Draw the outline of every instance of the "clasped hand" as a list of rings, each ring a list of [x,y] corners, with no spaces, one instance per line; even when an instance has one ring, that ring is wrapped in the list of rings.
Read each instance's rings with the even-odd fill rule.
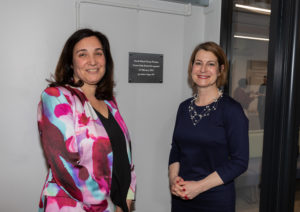
[[[185,200],[193,199],[196,196],[202,192],[201,187],[201,181],[184,181],[182,177],[176,176],[171,182],[170,189],[172,194],[181,198]]]

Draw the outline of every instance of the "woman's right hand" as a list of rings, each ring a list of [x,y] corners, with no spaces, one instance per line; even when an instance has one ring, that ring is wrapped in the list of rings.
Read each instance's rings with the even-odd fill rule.
[[[181,197],[184,196],[185,190],[185,188],[181,185],[181,182],[185,181],[180,176],[177,176],[172,179],[170,179],[170,190],[173,195]]]

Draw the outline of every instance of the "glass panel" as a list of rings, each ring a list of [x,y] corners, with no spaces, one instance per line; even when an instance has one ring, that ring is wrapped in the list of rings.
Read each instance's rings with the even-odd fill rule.
[[[249,135],[250,155],[249,166],[246,172],[236,179],[236,189],[237,193],[236,212],[252,212],[259,211],[259,194],[261,166],[264,126],[264,116],[265,98],[267,79],[268,47],[270,12],[270,0],[235,0],[233,5],[232,30],[231,63],[229,85],[229,94],[235,99],[240,102],[249,121]]]
[[[296,100],[297,102],[296,108],[297,120],[299,130],[298,139],[298,155],[297,159],[296,176],[296,188],[295,197],[294,210],[295,212],[300,211],[300,153],[299,155],[300,149],[300,110],[300,100],[299,98]],[[300,92],[300,85],[299,83],[295,86],[297,86],[298,96]],[[295,80],[298,81],[300,80],[300,74],[299,74],[295,77],[299,77]]]
[[[294,210],[295,212],[300,211],[300,156],[298,155],[297,165],[296,176],[296,190],[295,197]],[[299,148],[300,148],[300,126],[299,127],[299,133],[298,148]],[[296,107],[299,111],[299,104],[298,107]],[[300,149],[298,151],[299,154],[299,152],[300,150]]]

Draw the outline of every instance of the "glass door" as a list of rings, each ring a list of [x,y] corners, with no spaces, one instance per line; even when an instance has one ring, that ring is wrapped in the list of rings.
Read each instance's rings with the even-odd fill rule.
[[[294,205],[294,212],[300,211],[300,153],[300,131],[300,97],[299,99],[300,93],[300,85],[298,82],[297,87],[297,92],[296,96],[298,96],[296,106],[297,121],[296,122],[298,126],[298,136],[297,157],[296,176],[295,200]],[[295,80],[298,81],[300,80],[300,73],[297,73],[299,74],[295,77],[299,80]]]
[[[300,142],[300,138],[299,136],[298,145],[298,156],[297,160],[296,177],[296,186],[295,197],[294,210],[295,212],[300,211],[300,159],[299,152]],[[299,110],[300,108],[299,103],[297,109]],[[300,130],[300,124],[299,126],[299,132]]]
[[[237,202],[236,212],[252,212],[256,211],[267,212],[285,212],[300,211],[300,171],[299,147],[298,142],[300,98],[299,86],[300,76],[300,21],[300,0],[258,0],[229,0],[222,1],[221,36],[220,43],[226,52],[230,63],[229,84],[224,91],[240,102],[249,120],[250,158],[248,170],[236,180]]]
[[[236,211],[241,212],[254,212],[259,211],[260,182],[264,127],[264,118],[265,102],[267,83],[267,74],[269,33],[270,11],[270,1],[234,0],[232,7],[232,20],[231,43],[230,72],[228,90],[230,95],[242,105],[245,113],[249,120],[249,134],[250,156],[248,170],[236,179],[236,190],[237,194],[236,205]]]

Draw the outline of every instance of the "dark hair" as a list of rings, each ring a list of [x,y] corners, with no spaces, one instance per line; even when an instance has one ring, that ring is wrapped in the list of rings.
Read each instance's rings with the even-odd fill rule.
[[[83,82],[80,80],[75,83],[73,78],[74,72],[72,67],[73,61],[73,51],[76,44],[81,40],[87,37],[96,36],[102,45],[104,54],[106,61],[105,73],[103,77],[97,84],[96,92],[95,93],[95,97],[100,100],[113,100],[113,89],[114,85],[113,74],[113,70],[114,66],[112,57],[111,55],[109,42],[106,36],[100,32],[89,29],[80,29],[75,32],[70,36],[66,42],[62,51],[58,62],[56,68],[53,80],[47,80],[50,84],[48,85],[52,87],[55,86],[61,86],[70,85],[75,87],[79,87],[83,86]]]
[[[220,76],[218,76],[216,83],[217,87],[220,88],[220,87],[225,85],[227,81],[228,63],[227,57],[226,56],[222,48],[217,44],[213,42],[206,42],[200,44],[196,46],[191,55],[188,67],[188,78],[189,84],[193,90],[194,95],[197,91],[197,86],[192,79],[192,69],[196,55],[198,51],[203,50],[208,51],[214,54],[217,58],[219,67],[220,67]],[[221,65],[225,66],[223,70],[221,70]]]

